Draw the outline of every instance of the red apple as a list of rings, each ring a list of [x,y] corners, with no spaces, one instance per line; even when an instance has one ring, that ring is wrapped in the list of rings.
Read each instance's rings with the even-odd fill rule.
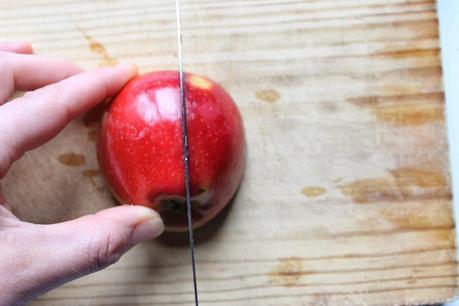
[[[112,191],[121,203],[130,203],[150,207],[158,211],[164,220],[167,229],[171,231],[183,231],[187,229],[181,114],[180,109],[180,96],[179,73],[175,71],[160,71],[139,76],[130,81],[115,98],[104,115],[98,137],[97,150],[100,167]],[[185,74],[185,91],[186,95],[191,197],[193,220],[193,227],[197,228],[211,220],[226,206],[235,193],[242,177],[246,152],[243,125],[240,114],[232,98],[221,86],[206,78],[193,74]]]

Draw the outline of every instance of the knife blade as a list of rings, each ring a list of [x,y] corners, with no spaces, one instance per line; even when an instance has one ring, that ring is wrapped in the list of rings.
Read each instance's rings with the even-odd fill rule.
[[[197,282],[196,274],[195,253],[194,241],[192,223],[191,195],[190,188],[189,162],[188,139],[188,132],[186,118],[187,109],[186,105],[184,76],[182,56],[182,38],[181,29],[180,6],[180,0],[176,0],[177,39],[178,51],[179,80],[180,84],[180,109],[182,125],[183,158],[184,163],[185,185],[186,193],[185,200],[186,198],[187,215],[189,238],[189,244],[191,256],[192,271],[194,294],[195,305],[198,306],[199,304]]]

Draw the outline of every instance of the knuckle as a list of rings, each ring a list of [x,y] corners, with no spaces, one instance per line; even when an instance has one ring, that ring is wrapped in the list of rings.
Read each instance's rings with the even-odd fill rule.
[[[22,98],[22,99],[30,101],[30,102],[46,104],[46,105],[53,104],[55,105],[54,112],[58,113],[55,117],[60,118],[65,122],[69,122],[73,119],[74,115],[72,110],[66,102],[66,89],[58,82],[30,92],[25,93]]]
[[[57,84],[56,82],[55,84],[49,85],[39,89],[32,91],[26,92],[23,96],[24,99],[36,100],[37,99],[45,99],[50,100],[48,99],[56,100],[61,94],[61,90]]]
[[[41,98],[45,98],[45,96],[42,91],[43,90],[38,89],[37,90],[31,91],[27,91],[21,98],[22,100],[31,101],[37,101],[43,99]]]
[[[62,67],[66,67],[65,71],[66,71],[64,78],[67,78],[82,71],[76,64],[71,61],[67,60],[63,60],[62,65]]]
[[[126,243],[123,239],[112,234],[112,231],[110,230],[110,226],[102,226],[97,235],[92,237],[88,249],[88,253],[87,253],[89,265],[89,270],[93,271],[97,271],[117,262],[120,258],[124,252]]]

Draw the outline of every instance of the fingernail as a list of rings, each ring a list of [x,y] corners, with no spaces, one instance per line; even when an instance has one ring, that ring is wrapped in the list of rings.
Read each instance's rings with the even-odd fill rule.
[[[132,240],[132,244],[136,244],[140,242],[156,238],[164,231],[164,223],[159,217],[155,216],[154,218],[149,218],[142,222],[137,225],[134,229]]]
[[[119,64],[115,66],[118,70],[119,69],[123,70],[130,74],[134,74],[133,75],[137,74],[138,69],[137,66],[130,64]]]
[[[138,216],[139,222],[140,223],[149,219],[156,219],[160,218],[158,213],[154,210],[150,208],[143,206],[131,204],[125,204],[136,208]]]
[[[17,41],[13,41],[13,42],[0,43],[2,45],[8,46],[9,47],[14,50],[16,50],[20,52],[22,51],[24,53],[33,53],[33,49],[30,43],[28,42]]]

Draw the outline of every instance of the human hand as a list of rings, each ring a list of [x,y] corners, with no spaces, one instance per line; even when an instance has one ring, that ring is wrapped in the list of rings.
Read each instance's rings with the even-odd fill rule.
[[[23,222],[16,218],[8,208],[6,200],[0,189],[0,306],[21,305],[39,295],[68,281],[101,269],[117,261],[123,253],[139,242],[157,237],[164,229],[163,222],[156,212],[146,207],[125,205],[108,209],[70,221],[49,225],[40,225]],[[13,162],[20,158],[24,153],[52,139],[72,119],[119,91],[124,84],[136,74],[136,69],[131,66],[122,65],[97,69],[85,72],[70,62],[33,55],[31,45],[23,43],[0,43],[0,179],[4,177]],[[23,97],[8,101],[15,90],[28,91]]]

